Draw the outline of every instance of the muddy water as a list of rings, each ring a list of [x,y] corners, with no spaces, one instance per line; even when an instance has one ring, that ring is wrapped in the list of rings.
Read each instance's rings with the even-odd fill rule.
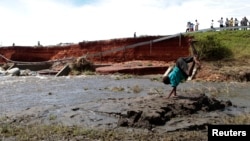
[[[224,100],[229,100],[233,102],[235,104],[241,106],[250,107],[250,83],[248,82],[238,83],[240,82],[191,82],[187,83],[183,83],[181,87],[182,89],[182,91],[195,91],[207,94],[207,95],[212,96],[219,99]]]
[[[7,115],[5,114],[18,112],[35,107],[54,107],[49,109],[59,114],[61,112],[72,114],[69,116],[72,117],[77,116],[71,112],[79,110],[74,106],[85,107],[78,111],[78,114],[84,114],[88,115],[90,121],[94,119],[103,121],[101,123],[94,122],[97,124],[101,124],[105,122],[114,122],[115,120],[111,121],[101,115],[97,115],[93,113],[96,109],[100,110],[104,108],[106,109],[103,111],[111,111],[113,112],[121,110],[124,105],[112,104],[112,99],[133,98],[156,94],[167,94],[171,91],[171,87],[165,85],[159,81],[155,81],[151,78],[158,78],[161,76],[134,77],[136,76],[131,77],[116,75],[97,75],[93,76],[69,76],[65,77],[43,76],[27,76],[16,77],[4,76],[0,77],[0,116]],[[191,93],[196,92],[205,94],[223,100],[230,100],[233,104],[243,108],[232,108],[227,110],[234,114],[245,112],[250,113],[250,83],[227,82],[198,82],[190,81],[185,83],[181,83],[178,88],[177,94]],[[106,100],[105,107],[102,107],[102,102]],[[74,107],[67,111],[64,107]],[[103,119],[106,119],[110,121],[104,121]],[[87,124],[91,124],[89,121]]]
[[[227,101],[231,101],[234,106],[228,108],[224,110],[224,113],[231,115],[239,115],[247,113],[247,114],[250,113],[250,83],[248,82],[242,82],[244,83],[236,82],[189,82],[187,83],[183,83],[180,87],[182,92],[194,92],[203,93],[211,97],[213,97],[219,100]]]
[[[112,98],[116,98],[133,97],[146,95],[150,87],[159,87],[160,84],[153,82],[148,79],[120,79],[119,76],[90,76],[64,77],[42,76],[31,76],[27,77],[0,77],[0,100],[1,98],[0,106],[0,110],[6,112],[25,109],[34,106],[57,105],[69,106],[74,105],[80,104],[92,101],[96,101],[102,99]],[[142,90],[138,93],[134,94],[133,89],[137,84]],[[3,112],[0,113],[3,114]]]

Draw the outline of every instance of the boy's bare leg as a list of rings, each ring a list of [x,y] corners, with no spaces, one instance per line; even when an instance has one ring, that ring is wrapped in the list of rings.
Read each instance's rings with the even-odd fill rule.
[[[191,76],[195,65],[195,61],[193,61],[190,66],[190,64],[189,64],[188,70],[183,71],[185,72],[187,76]]]
[[[195,61],[194,60],[188,70],[188,76],[191,76],[195,65]]]

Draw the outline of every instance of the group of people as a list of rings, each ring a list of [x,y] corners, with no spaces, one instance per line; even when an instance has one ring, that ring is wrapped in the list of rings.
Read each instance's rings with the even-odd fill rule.
[[[222,16],[220,20],[218,20],[218,21],[220,25],[220,27],[233,27],[244,26],[248,26],[248,22],[249,24],[250,26],[250,24],[247,18],[245,17],[244,16],[240,22],[236,17],[234,20],[233,16],[231,19],[226,18],[225,23]],[[247,30],[247,28],[243,28],[243,30]]]
[[[187,25],[186,32],[198,31],[199,23],[196,19],[195,22],[195,24],[191,22],[187,22]],[[195,28],[194,29],[194,27],[195,27]]]
[[[247,26],[249,25],[250,27],[250,21],[245,17],[241,18],[243,19],[239,21],[237,18],[230,17],[232,18],[228,19],[230,18],[226,18],[225,22],[222,16],[221,19],[218,20],[219,24],[219,27],[223,28],[224,27],[234,27],[243,26]],[[187,25],[186,32],[198,31],[199,30],[198,26],[199,28],[199,23],[197,19],[195,20],[195,24],[191,22],[187,22]],[[212,28],[213,30],[214,26],[214,20],[211,20],[211,23],[210,28]],[[247,30],[247,28],[243,28],[242,30]],[[238,28],[234,29],[237,30],[238,30]]]

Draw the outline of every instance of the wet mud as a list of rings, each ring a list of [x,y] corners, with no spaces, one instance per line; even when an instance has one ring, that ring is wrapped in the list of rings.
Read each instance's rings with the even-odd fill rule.
[[[249,113],[249,83],[245,83],[199,82],[191,81],[181,84],[177,91],[179,97],[173,97],[167,99],[168,94],[172,88],[165,85],[159,81],[161,77],[160,75],[148,76],[118,75],[73,76],[63,77],[58,78],[49,76],[23,77],[1,77],[1,100],[0,105],[1,111],[1,118],[10,123],[22,125],[32,125],[37,124],[54,125],[77,126],[92,128],[102,128],[113,129],[122,127],[155,130],[158,132],[166,132],[182,130],[190,130],[205,129],[208,124],[216,123],[220,123],[224,117],[236,116],[242,114]]]
[[[165,125],[165,123],[178,116],[187,116],[191,115],[200,111],[204,112],[208,112],[216,110],[221,110],[232,105],[231,101],[219,101],[214,98],[210,98],[206,96],[203,94],[191,94],[187,95],[179,96],[169,99],[163,96],[144,98],[135,102],[130,104],[129,108],[126,110],[124,110],[125,114],[120,116],[121,117],[118,122],[118,126],[139,127],[147,128],[151,129],[155,126],[159,126]]]

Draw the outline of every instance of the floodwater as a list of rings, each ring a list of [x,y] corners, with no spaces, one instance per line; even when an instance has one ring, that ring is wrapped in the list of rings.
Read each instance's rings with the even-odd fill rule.
[[[91,107],[101,106],[98,101],[110,99],[129,98],[151,95],[152,94],[167,94],[171,91],[171,87],[165,85],[159,81],[154,80],[161,77],[160,75],[150,76],[151,77],[141,76],[132,76],[128,77],[125,75],[95,75],[87,76],[81,75],[83,76],[67,76],[63,77],[45,76],[21,76],[17,77],[13,76],[0,76],[0,117],[7,113],[20,111],[34,107],[54,106],[61,107],[69,107],[86,103],[92,103]],[[225,101],[230,100],[233,104],[244,108],[244,112],[250,113],[250,83],[248,82],[241,83],[237,82],[202,82],[188,81],[190,82],[181,83],[177,89],[177,94],[197,92],[206,94]]]
[[[144,92],[147,91],[152,87],[162,86],[157,82],[150,81],[149,79],[127,79],[119,78],[119,76],[105,75],[107,76],[74,76],[64,77],[42,76],[15,77],[0,77],[0,100],[1,98],[0,106],[0,110],[6,112],[16,110],[20,110],[28,108],[34,106],[55,105],[59,105],[68,106],[80,104],[92,101],[97,101],[101,99],[133,97],[146,95],[148,94]],[[134,94],[132,88],[137,85],[143,90],[140,93]]]

